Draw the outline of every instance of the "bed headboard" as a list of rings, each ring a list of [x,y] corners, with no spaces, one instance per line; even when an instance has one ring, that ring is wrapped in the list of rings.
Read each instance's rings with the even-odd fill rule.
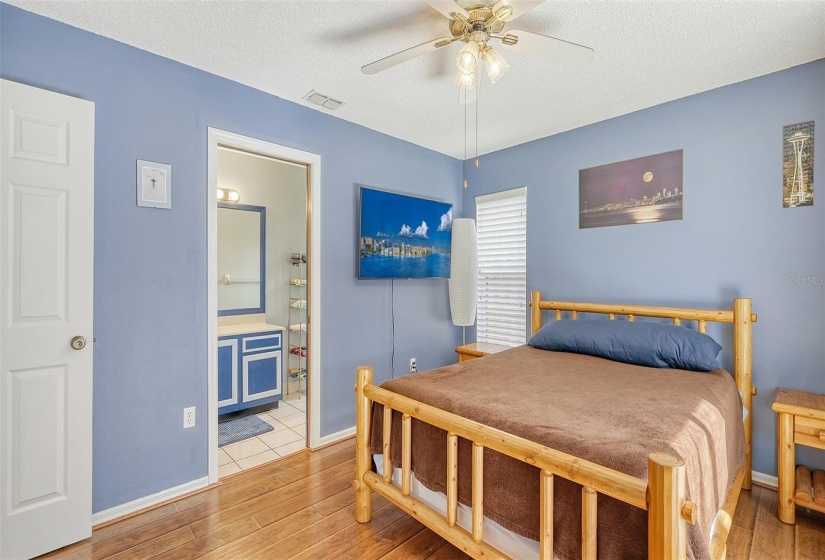
[[[696,321],[698,332],[705,333],[707,322],[732,323],[734,334],[734,377],[747,413],[744,423],[746,441],[747,463],[743,487],[747,489],[751,488],[752,458],[752,397],[757,393],[752,384],[752,328],[758,317],[752,311],[752,300],[748,298],[735,298],[731,310],[719,310],[612,304],[549,301],[541,300],[541,292],[533,291],[531,297],[532,334],[534,334],[542,327],[542,311],[555,311],[555,320],[561,320],[564,313],[569,313],[570,319],[577,320],[579,313],[607,314],[610,320],[615,320],[617,316],[624,316],[629,321],[634,321],[636,317],[649,317],[670,319],[676,325],[681,325],[683,321]]]

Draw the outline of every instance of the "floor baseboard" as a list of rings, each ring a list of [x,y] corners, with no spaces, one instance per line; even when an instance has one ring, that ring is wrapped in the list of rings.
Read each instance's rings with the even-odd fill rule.
[[[138,512],[204,488],[208,485],[208,476],[194,480],[124,504],[92,514],[92,525],[95,526],[108,523],[114,520],[131,515]]]
[[[752,471],[752,481],[757,484],[774,490],[778,488],[778,477],[762,473],[756,471]]]
[[[356,426],[351,427],[325,436],[320,437],[318,444],[314,449],[329,445],[348,438],[352,437],[356,432]]]

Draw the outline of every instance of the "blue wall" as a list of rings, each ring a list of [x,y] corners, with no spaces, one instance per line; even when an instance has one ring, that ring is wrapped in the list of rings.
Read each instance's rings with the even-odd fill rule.
[[[375,364],[378,382],[390,376],[390,283],[355,280],[356,183],[441,199],[461,206],[459,161],[163,58],[0,3],[0,73],[2,77],[96,102],[94,506],[95,512],[204,476],[207,470],[206,405],[206,131],[209,125],[322,155],[323,381],[322,436],[353,425],[352,373],[359,363]],[[463,171],[470,185],[462,198],[466,216],[474,211],[473,195],[528,185],[528,287],[556,298],[726,307],[738,295],[752,297],[760,319],[755,331],[755,470],[775,474],[775,420],[769,404],[777,385],[825,392],[825,286],[788,284],[785,278],[825,275],[825,199],[820,191],[814,208],[781,209],[781,132],[784,125],[815,119],[820,137],[825,125],[825,61],[820,61],[483,156],[478,170],[466,162]],[[684,149],[686,197],[683,222],[578,230],[578,169],[675,149]],[[409,357],[417,357],[420,371],[451,362],[461,333],[450,324],[445,280],[396,281],[396,373],[405,372]],[[174,166],[173,210],[138,209],[134,201],[135,159],[163,161]],[[182,408],[196,404],[201,421],[194,430],[181,429]],[[816,186],[824,190],[825,140],[816,143]],[[715,336],[729,344],[730,332],[720,331]]]
[[[322,388],[321,435],[330,434],[354,425],[353,386],[357,364],[374,364],[378,382],[390,376],[390,284],[386,281],[356,281],[356,182],[423,196],[460,204],[461,161],[433,152],[196,69],[6,5],[0,5],[0,76],[96,102],[95,231],[94,511],[100,511],[207,475],[206,393],[207,325],[206,287],[207,127],[216,127],[322,155]],[[453,347],[460,341],[460,331],[450,323],[446,279],[395,282],[396,372],[406,371],[409,358],[415,356],[422,370],[454,361]],[[172,211],[144,209],[135,205],[135,162],[139,159],[169,163],[173,168]],[[182,430],[182,408],[198,406],[198,427]]]
[[[785,280],[792,277],[825,276],[825,59],[808,64],[482,156],[479,169],[465,162],[464,215],[475,214],[474,196],[513,187],[528,186],[528,290],[541,290],[547,299],[730,307],[735,296],[752,297],[759,319],[754,332],[754,382],[759,391],[754,408],[754,470],[776,474],[776,420],[770,406],[776,386],[825,392],[825,285],[792,285]],[[684,148],[684,221],[579,230],[578,225],[578,171],[588,167]],[[782,126],[816,120],[815,207],[782,209]],[[732,345],[730,328],[712,332],[723,345]],[[825,457],[805,452],[800,457],[822,467]],[[733,370],[729,351],[724,361]]]

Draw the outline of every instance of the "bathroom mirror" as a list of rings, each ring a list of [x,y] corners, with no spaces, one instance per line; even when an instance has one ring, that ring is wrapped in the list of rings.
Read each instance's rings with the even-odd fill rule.
[[[218,316],[258,313],[265,313],[265,208],[258,206],[218,203],[217,254],[217,284]]]

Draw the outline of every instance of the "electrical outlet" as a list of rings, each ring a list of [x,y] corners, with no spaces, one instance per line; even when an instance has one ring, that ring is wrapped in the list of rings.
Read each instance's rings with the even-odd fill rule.
[[[416,361],[415,357],[410,359],[409,368],[409,372],[412,373],[417,373],[417,368]]]
[[[196,422],[196,407],[189,407],[184,409],[183,414],[183,428],[190,428],[195,426]]]

